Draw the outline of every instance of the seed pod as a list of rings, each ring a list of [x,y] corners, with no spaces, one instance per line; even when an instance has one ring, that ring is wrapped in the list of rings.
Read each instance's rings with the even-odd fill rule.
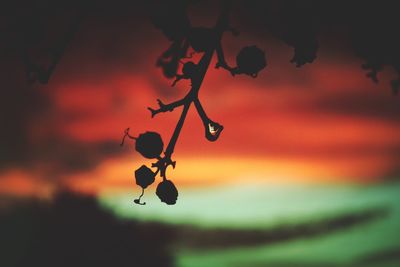
[[[163,142],[161,137],[158,133],[154,132],[147,132],[143,134],[140,134],[138,138],[136,140],[136,144],[135,148],[140,154],[146,158],[151,159],[153,159],[159,157],[163,150]]]
[[[155,179],[155,175],[156,175],[151,169],[144,165],[143,164],[140,168],[135,171],[135,177],[137,186],[138,185],[144,189],[146,188],[153,183]]]
[[[177,189],[173,183],[169,180],[165,180],[158,184],[156,191],[157,196],[159,197],[161,201],[169,205],[172,205],[176,204],[178,193]]]
[[[255,77],[257,76],[258,72],[265,68],[267,64],[265,52],[255,46],[247,46],[243,48],[242,48],[240,52],[238,54],[236,58],[238,73],[242,73]]]

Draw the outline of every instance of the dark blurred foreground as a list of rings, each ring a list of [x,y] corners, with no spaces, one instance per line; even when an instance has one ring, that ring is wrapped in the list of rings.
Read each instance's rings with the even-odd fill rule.
[[[126,222],[117,220],[111,215],[101,210],[97,204],[94,198],[79,196],[67,193],[62,193],[55,198],[53,202],[42,202],[34,200],[29,203],[21,203],[2,211],[0,215],[0,267],[22,266],[26,267],[30,266],[53,267],[94,266],[98,267],[107,266],[151,266],[164,267],[172,266],[171,258],[165,249],[170,237],[167,231],[159,225],[153,224],[140,224],[132,221]]]
[[[170,225],[158,223],[140,223],[133,220],[119,220],[109,213],[99,207],[95,198],[67,193],[59,193],[52,201],[29,199],[19,200],[4,204],[4,200],[0,200],[0,267],[38,266],[43,267],[52,266],[92,266],[96,267],[109,266],[153,266],[162,267],[175,266],[175,258],[180,253],[200,253],[203,261],[210,254],[221,253],[232,248],[252,249],[261,246],[272,247],[277,244],[299,240],[313,239],[338,233],[381,221],[391,215],[391,209],[386,206],[376,207],[361,211],[346,213],[332,217],[291,225],[282,225],[266,229],[203,229],[188,225]],[[382,263],[399,263],[399,249],[391,249],[377,252],[345,265],[346,266],[376,266]],[[301,266],[297,263],[292,263],[266,264],[270,266]],[[247,264],[237,262],[238,266],[255,266]],[[199,267],[195,256],[191,262]],[[323,266],[344,266],[328,264]]]

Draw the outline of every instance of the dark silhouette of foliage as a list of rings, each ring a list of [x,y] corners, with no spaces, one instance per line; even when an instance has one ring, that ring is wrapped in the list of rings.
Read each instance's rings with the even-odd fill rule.
[[[130,267],[134,266],[147,267],[173,266],[173,260],[167,249],[174,235],[168,228],[158,224],[143,224],[133,221],[124,221],[118,220],[111,214],[101,209],[93,197],[74,194],[66,192],[61,192],[51,201],[46,202],[32,199],[25,203],[18,204],[6,210],[0,210],[0,266],[6,267],[10,266],[21,267],[29,266],[52,267],[56,266],[63,267],[79,266],[86,267]]]
[[[366,1],[362,2],[303,0],[255,0],[245,1],[236,0],[237,6],[248,13],[247,19],[258,18],[257,26],[271,32],[278,38],[293,48],[294,53],[291,62],[298,67],[315,61],[319,47],[319,34],[344,26],[341,30],[347,34],[353,44],[354,50],[365,62],[362,66],[367,72],[366,76],[375,82],[379,82],[378,75],[386,66],[392,66],[399,76],[391,82],[393,93],[397,93],[400,85],[399,79],[400,73],[399,40],[397,32],[397,10],[395,1]],[[19,36],[16,47],[20,50],[20,54],[25,67],[26,76],[29,82],[47,83],[61,59],[68,44],[73,38],[83,21],[91,14],[97,11],[97,7],[109,7],[108,2],[96,1],[60,1],[61,5],[54,4],[49,1],[44,0],[38,5],[25,5],[33,12],[21,12],[23,19],[12,29]],[[181,58],[191,57],[186,54],[189,46],[197,52],[205,52],[212,43],[214,31],[210,28],[200,27],[193,27],[187,14],[188,7],[201,0],[177,0],[165,1],[153,0],[145,4],[134,3],[135,8],[143,8],[147,6],[151,11],[150,18],[154,25],[171,41],[171,45],[161,54],[157,61],[157,65],[162,68],[164,75],[169,78],[176,78]],[[36,62],[29,50],[39,42],[47,38],[44,29],[52,23],[45,18],[57,8],[57,6],[68,7],[74,6],[74,14],[70,20],[68,28],[49,51],[50,61],[46,64]],[[117,6],[124,6],[128,1],[118,1]],[[226,29],[236,35],[237,31],[227,26]],[[217,52],[222,50],[217,46]]]
[[[259,27],[257,34],[264,31],[270,32],[275,36],[293,48],[294,52],[291,62],[300,67],[307,63],[312,63],[317,57],[320,35],[338,32],[343,41],[349,41],[356,55],[365,60],[361,67],[367,71],[366,76],[376,83],[379,81],[378,74],[386,67],[392,67],[397,74],[397,78],[391,81],[393,94],[398,94],[400,83],[400,40],[398,32],[398,9],[396,1],[343,1],[339,0],[331,1],[307,0],[252,0],[250,1],[239,1],[246,21],[253,21],[252,26]]]
[[[47,65],[40,63],[36,63],[29,52],[30,47],[41,41],[45,37],[43,32],[45,27],[40,22],[32,27],[32,25],[23,25],[21,42],[22,42],[21,48],[22,60],[24,64],[27,81],[30,83],[38,82],[41,84],[47,84],[51,76],[62,57],[69,43],[71,42],[75,35],[79,30],[81,24],[86,18],[91,6],[91,0],[79,5],[76,14],[72,19],[66,32],[61,39],[56,42],[52,48],[48,50],[49,61]]]
[[[147,267],[160,266],[165,267],[174,266],[174,251],[182,249],[190,250],[239,248],[245,246],[251,248],[261,245],[270,246],[285,242],[326,236],[352,229],[384,219],[391,215],[391,208],[385,206],[375,207],[360,211],[351,210],[334,216],[295,224],[281,224],[271,228],[264,229],[250,228],[246,229],[224,228],[206,228],[187,225],[171,225],[148,222],[138,222],[134,220],[118,220],[110,213],[100,208],[95,198],[66,192],[60,192],[50,201],[46,201],[34,199],[16,200],[12,201],[5,207],[0,207],[0,266],[12,266],[16,267],[35,266],[48,267],[58,266],[107,267],[112,266],[121,267],[136,266]],[[396,251],[391,249],[372,254],[366,258],[361,258],[360,262],[364,263],[369,260],[381,261],[387,258],[394,258]]]
[[[152,21],[155,26],[163,32],[163,33],[172,43],[168,49],[164,51],[157,61],[157,66],[161,67],[165,76],[169,78],[175,77],[179,66],[179,59],[184,57],[187,55],[181,53],[186,53],[188,46],[187,40],[185,42],[185,37],[191,27],[189,19],[186,14],[186,10],[191,1],[163,1],[157,3],[153,10],[154,13],[152,17]]]

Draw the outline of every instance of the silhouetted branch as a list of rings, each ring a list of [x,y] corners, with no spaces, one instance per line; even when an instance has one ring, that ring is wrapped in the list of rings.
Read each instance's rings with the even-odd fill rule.
[[[181,32],[179,36],[175,36],[173,32],[169,28],[165,30],[169,39],[173,39],[174,43],[162,55],[159,59],[157,65],[162,66],[165,75],[170,78],[172,73],[175,80],[172,85],[173,87],[180,79],[190,79],[191,83],[191,88],[185,97],[177,101],[165,105],[160,99],[157,100],[159,108],[157,109],[147,107],[153,117],[159,113],[171,112],[178,107],[183,106],[182,112],[169,142],[165,150],[163,158],[161,155],[163,143],[159,134],[150,132],[141,135],[136,142],[136,150],[147,158],[156,158],[157,162],[153,163],[152,167],[157,168],[157,172],[153,172],[145,166],[140,167],[135,174],[137,182],[143,189],[153,182],[155,175],[159,172],[163,180],[157,187],[157,194],[162,201],[168,204],[175,204],[178,194],[177,190],[171,181],[166,178],[166,169],[170,166],[175,167],[176,162],[171,159],[175,147],[189,110],[193,102],[199,115],[203,122],[206,139],[210,141],[216,141],[219,137],[224,127],[209,118],[199,100],[198,94],[215,51],[218,58],[217,67],[221,67],[231,72],[232,75],[239,74],[245,74],[255,77],[260,70],[266,66],[265,55],[263,52],[254,46],[250,47],[245,47],[238,55],[240,61],[236,62],[241,64],[234,68],[229,66],[226,62],[221,44],[221,40],[222,36],[225,31],[231,31],[235,34],[238,34],[236,30],[229,26],[229,15],[232,4],[232,0],[223,0],[222,2],[220,15],[214,28],[195,28],[189,27],[186,32]],[[195,51],[204,53],[197,64],[191,61],[184,63],[180,60],[187,57],[187,51],[189,43]],[[182,74],[177,74],[176,71],[179,63],[183,63]],[[142,204],[138,198],[135,203]],[[251,64],[254,59],[256,64]],[[163,27],[160,23],[159,27]],[[181,28],[185,29],[185,25]]]

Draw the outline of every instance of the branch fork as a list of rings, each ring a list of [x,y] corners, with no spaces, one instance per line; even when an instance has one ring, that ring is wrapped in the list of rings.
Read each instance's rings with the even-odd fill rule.
[[[222,0],[222,6],[221,13],[215,26],[211,29],[206,30],[212,34],[207,36],[205,46],[194,46],[190,39],[186,36],[182,46],[175,43],[163,54],[162,59],[169,57],[172,52],[177,54],[173,61],[168,61],[164,64],[174,64],[173,68],[164,68],[164,74],[168,77],[175,78],[172,87],[179,81],[183,79],[188,79],[191,83],[189,92],[182,98],[176,101],[169,103],[165,103],[157,99],[158,108],[147,107],[153,119],[158,113],[173,112],[176,108],[182,107],[181,114],[168,144],[164,151],[164,155],[158,154],[159,156],[153,158],[158,160],[150,166],[157,169],[155,175],[160,174],[163,180],[157,188],[157,194],[164,203],[171,204],[175,204],[176,198],[178,193],[171,181],[167,179],[166,171],[169,166],[175,168],[176,162],[171,159],[182,128],[191,105],[194,104],[197,112],[202,121],[204,127],[205,137],[208,141],[213,142],[218,139],[224,128],[222,125],[210,119],[207,115],[200,101],[198,94],[203,81],[211,62],[214,53],[216,53],[218,61],[215,67],[224,69],[230,72],[232,76],[239,74],[251,74],[251,72],[244,70],[239,66],[230,68],[225,59],[221,43],[222,36],[224,32],[229,31],[238,36],[238,32],[234,28],[230,27],[228,18],[233,0]],[[179,61],[184,58],[191,58],[186,54],[189,44],[197,51],[203,53],[201,59],[196,63],[189,61],[186,63]],[[164,187],[168,187],[169,193],[173,195],[173,199],[165,199],[162,191]],[[176,73],[176,62],[184,64],[181,75]],[[131,138],[127,128],[124,138],[127,136]],[[139,199],[134,203],[141,204]],[[174,75],[170,74],[175,69]]]

